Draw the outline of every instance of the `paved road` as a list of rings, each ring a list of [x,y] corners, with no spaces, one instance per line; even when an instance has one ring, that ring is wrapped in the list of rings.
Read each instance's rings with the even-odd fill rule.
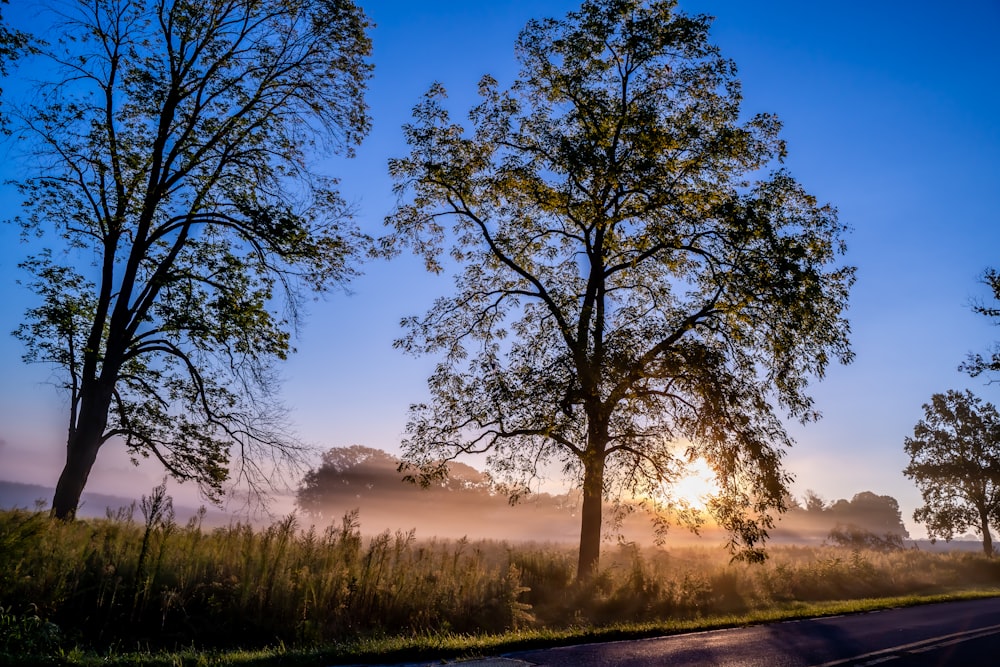
[[[834,667],[877,664],[892,667],[961,665],[971,667],[1000,665],[1000,598],[978,601],[946,603],[844,616],[813,619],[636,641],[625,641],[516,653],[504,657],[511,660],[510,665],[545,665],[549,667],[646,667],[669,664],[673,667],[715,666],[722,667]]]
[[[462,667],[648,667],[666,665],[673,667],[855,667],[877,665],[888,667],[992,667],[1000,664],[1000,598],[976,601],[947,603],[835,617],[830,617],[642,640],[611,642],[514,653],[491,659],[456,663]]]

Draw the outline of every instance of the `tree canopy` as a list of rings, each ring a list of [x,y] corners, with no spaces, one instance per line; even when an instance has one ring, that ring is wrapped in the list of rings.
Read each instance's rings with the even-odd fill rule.
[[[878,535],[885,535],[890,534],[908,537],[908,532],[903,524],[901,512],[897,500],[891,496],[885,495],[879,495],[869,491],[864,491],[854,495],[850,501],[841,499],[832,504],[824,511],[839,523],[857,526]]]
[[[389,163],[402,203],[387,220],[389,247],[410,246],[433,271],[455,270],[455,294],[438,299],[426,315],[404,319],[405,335],[397,342],[405,351],[441,355],[429,383],[431,401],[413,406],[404,446],[405,458],[428,478],[441,471],[441,462],[466,453],[485,452],[491,473],[516,497],[547,464],[559,464],[584,490],[578,577],[591,576],[599,564],[602,497],[643,497],[661,511],[686,463],[702,457],[717,474],[720,492],[709,506],[717,521],[731,532],[734,552],[758,560],[774,511],[783,509],[789,477],[780,462],[791,441],[781,420],[788,415],[806,421],[818,417],[806,385],[823,374],[831,360],[851,360],[844,313],[854,269],[838,264],[844,229],[834,209],[819,202],[777,164],[785,154],[778,118],[768,113],[743,118],[735,65],[708,42],[709,17],[682,14],[671,0],[591,0],[563,19],[531,20],[516,42],[521,74],[508,89],[486,75],[479,85],[481,100],[469,113],[471,130],[450,119],[443,87],[435,84],[415,108],[405,134],[411,153]]]
[[[69,397],[67,460],[52,503],[55,516],[72,517],[99,448],[109,440],[121,441],[133,458],[153,456],[178,480],[195,480],[210,497],[217,498],[230,475],[257,486],[282,459],[295,456],[298,445],[286,432],[272,364],[288,355],[303,293],[327,288],[350,278],[362,242],[333,179],[316,171],[311,153],[320,148],[350,153],[370,127],[363,94],[370,73],[367,17],[349,0],[72,0],[58,14],[60,40],[42,53],[52,77],[15,115],[35,166],[19,185],[25,199],[22,225],[47,239],[48,249],[23,263],[41,300],[16,333],[27,345],[25,359],[58,365]]]
[[[783,537],[790,534],[799,539],[814,539],[822,537],[841,545],[856,548],[891,549],[901,548],[904,540],[909,534],[902,520],[902,514],[897,500],[891,496],[877,494],[870,491],[859,492],[850,499],[841,499],[828,503],[814,491],[807,490],[804,497],[804,504],[791,500],[787,514],[782,517],[778,534]]]
[[[357,445],[347,447],[334,447],[323,453],[320,464],[305,473],[297,492],[296,503],[300,508],[312,514],[322,515],[328,506],[343,503],[344,495],[360,498],[362,494],[378,495],[385,504],[399,503],[412,504],[416,498],[413,494],[416,489],[404,480],[404,474],[398,470],[400,463],[399,459],[381,450]],[[435,489],[450,492],[466,490],[486,494],[490,489],[482,473],[467,465],[453,461],[448,467],[448,474]],[[439,504],[439,510],[444,510],[441,497],[430,500]]]
[[[887,495],[879,495],[870,491],[856,493],[850,500],[842,499],[827,503],[814,491],[807,490],[805,496],[805,506],[799,505],[796,509],[813,521],[824,519],[831,523],[855,524],[867,530],[878,533],[896,533],[905,537],[908,533],[902,521],[902,517],[898,502],[894,497]]]
[[[936,394],[923,406],[924,416],[916,425],[912,437],[905,438],[904,447],[911,460],[903,472],[916,483],[921,492],[924,504],[914,512],[914,519],[925,524],[930,537],[948,540],[971,529],[982,536],[984,552],[989,556],[994,555],[990,527],[996,527],[1000,518],[1000,415],[991,403],[985,403],[969,391],[962,392],[951,390],[944,394]]]

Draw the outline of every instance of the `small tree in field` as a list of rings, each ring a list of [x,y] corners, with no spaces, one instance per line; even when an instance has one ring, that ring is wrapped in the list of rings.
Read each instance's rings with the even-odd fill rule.
[[[971,528],[983,537],[983,549],[987,556],[994,555],[990,525],[996,526],[1000,516],[1000,415],[992,404],[983,402],[969,391],[961,392],[951,390],[944,394],[934,394],[930,403],[923,405],[925,415],[914,428],[913,436],[905,439],[905,449],[911,460],[903,472],[918,485],[925,503],[914,512],[914,520],[924,523],[931,537],[949,540]]]
[[[780,459],[790,441],[778,412],[809,420],[818,416],[805,389],[811,376],[822,376],[831,359],[851,360],[844,311],[854,270],[836,265],[843,229],[833,209],[819,204],[785,171],[764,172],[785,154],[776,117],[764,114],[740,121],[740,91],[733,64],[708,43],[709,18],[680,14],[670,0],[593,0],[562,20],[531,21],[516,42],[521,77],[506,91],[487,75],[480,84],[481,103],[470,111],[471,132],[450,120],[441,86],[433,86],[404,130],[412,153],[389,164],[401,196],[410,195],[386,221],[395,229],[388,242],[408,244],[439,272],[445,248],[458,269],[455,295],[438,300],[425,317],[407,319],[400,347],[415,353],[440,353],[444,357],[429,381],[432,402],[413,407],[404,456],[426,478],[442,471],[442,462],[464,453],[486,452],[493,477],[516,496],[546,462],[559,461],[583,491],[578,577],[590,577],[599,565],[603,500],[619,495],[664,499],[684,463],[702,456],[717,474],[720,492],[709,508],[731,535],[734,552],[758,560],[774,511],[784,509],[788,478]]]
[[[26,199],[23,226],[38,234],[52,233],[61,245],[24,262],[42,302],[16,332],[27,346],[26,360],[57,364],[69,395],[67,455],[52,504],[55,517],[72,517],[100,448],[111,440],[121,441],[133,458],[155,456],[175,478],[195,480],[214,499],[232,472],[256,487],[276,464],[297,454],[298,444],[287,435],[274,394],[273,362],[286,356],[302,290],[320,290],[347,278],[360,241],[333,181],[314,172],[307,161],[315,139],[348,153],[369,128],[363,93],[369,75],[367,21],[349,0],[75,0],[60,6],[59,41],[45,54],[54,77],[18,114],[19,130],[38,166],[19,186]]]

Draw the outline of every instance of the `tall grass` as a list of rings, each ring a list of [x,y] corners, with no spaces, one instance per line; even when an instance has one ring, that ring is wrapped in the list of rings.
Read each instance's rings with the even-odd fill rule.
[[[607,549],[600,574],[586,585],[575,585],[575,559],[571,549],[541,545],[514,545],[493,541],[417,540],[411,531],[362,537],[356,512],[324,531],[302,526],[293,515],[259,531],[242,522],[207,532],[198,516],[179,526],[167,497],[153,495],[142,503],[138,520],[134,507],[103,519],[62,523],[42,513],[22,510],[0,512],[0,654],[43,653],[76,647],[99,651],[286,646],[317,646],[360,637],[428,636],[446,633],[495,633],[514,629],[579,627],[740,613],[795,603],[925,593],[1000,584],[1000,563],[973,553],[942,554],[907,549],[885,553],[828,547],[774,547],[765,565],[731,564],[722,549],[698,548],[655,550],[626,545]]]

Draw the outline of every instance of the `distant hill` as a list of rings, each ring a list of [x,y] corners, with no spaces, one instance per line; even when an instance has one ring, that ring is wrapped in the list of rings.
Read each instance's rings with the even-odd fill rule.
[[[54,492],[53,488],[35,484],[28,484],[4,480],[0,480],[0,509],[12,509],[16,508],[34,510],[41,502],[44,509],[49,508]],[[101,518],[106,516],[109,508],[113,513],[122,508],[126,508],[136,502],[135,519],[141,521],[142,516],[138,508],[140,498],[134,498],[89,492],[84,492],[81,497],[81,502],[77,515],[82,518]],[[205,517],[204,525],[209,526],[227,525],[234,518],[218,509],[210,508]],[[175,504],[174,508],[177,522],[183,525],[188,519],[196,514],[199,509]]]
[[[0,509],[35,509],[38,503],[44,503],[45,508],[49,508],[54,492],[53,488],[35,484],[26,484],[12,481],[0,480]],[[81,498],[81,503],[78,513],[81,517],[104,517],[108,507],[113,511],[130,505],[135,499],[96,493],[84,492]]]

